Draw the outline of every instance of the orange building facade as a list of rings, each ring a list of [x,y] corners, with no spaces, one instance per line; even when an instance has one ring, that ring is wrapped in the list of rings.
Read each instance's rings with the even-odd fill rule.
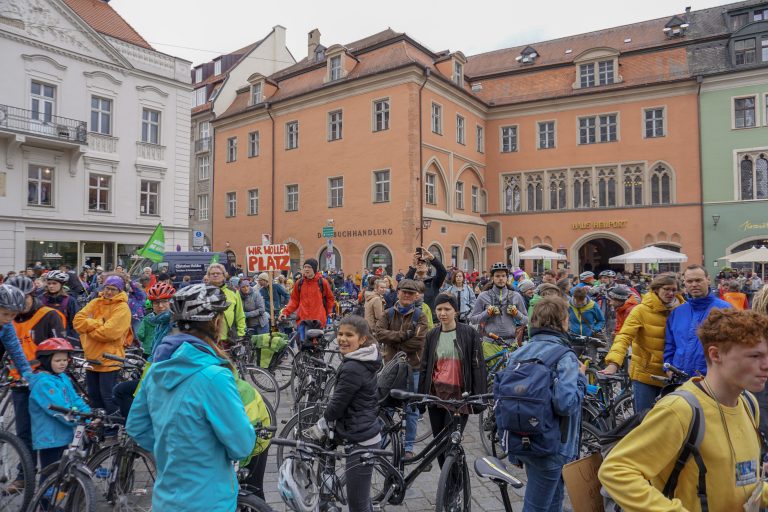
[[[388,30],[345,46],[322,47],[317,30],[310,33],[307,58],[269,77],[253,75],[228,109],[214,121],[213,250],[231,250],[241,262],[247,245],[260,245],[264,233],[275,243],[288,243],[294,268],[311,256],[349,272],[383,265],[391,273],[409,266],[415,246],[427,247],[447,264],[478,271],[495,261],[507,260],[515,240],[522,250],[539,246],[566,254],[571,273],[608,268],[609,257],[652,244],[687,253],[690,263],[702,261],[700,176],[697,84],[687,67],[687,45],[704,36],[691,27],[683,37],[670,37],[664,29],[675,17],[466,58],[461,52],[432,52],[407,36]],[[329,244],[321,230],[333,226],[333,260],[327,258]],[[543,269],[526,262],[528,271]]]

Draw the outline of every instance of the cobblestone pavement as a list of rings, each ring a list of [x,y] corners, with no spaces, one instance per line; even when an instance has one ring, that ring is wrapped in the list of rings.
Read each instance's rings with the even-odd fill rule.
[[[414,512],[434,510],[435,498],[440,467],[435,463],[431,471],[422,473],[408,490],[403,504],[399,506],[386,506],[385,510]],[[471,465],[470,472],[472,495],[472,511],[504,511],[498,487],[488,480],[482,480],[476,475]],[[277,470],[276,459],[273,448],[270,453],[265,479],[265,496],[268,503],[277,511],[289,511],[283,503],[277,490]],[[473,464],[476,457],[485,455],[479,436],[479,430],[477,416],[471,416],[465,430],[463,445],[467,454],[469,463]],[[278,420],[290,419],[292,403],[289,390],[286,389],[281,397],[281,403],[278,412]],[[521,512],[525,487],[521,489],[509,489],[514,512]],[[513,466],[512,473],[525,482],[525,472]],[[420,428],[429,428],[426,415],[421,422]],[[563,510],[570,510],[567,498]],[[427,445],[427,439],[421,446]],[[278,431],[283,426],[279,424]]]

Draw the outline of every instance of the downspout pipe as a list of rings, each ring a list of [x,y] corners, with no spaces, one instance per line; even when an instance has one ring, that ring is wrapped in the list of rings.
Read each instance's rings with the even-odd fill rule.
[[[701,218],[702,265],[706,268],[706,256],[705,227],[704,190],[703,161],[702,130],[701,107],[701,90],[703,82],[703,75],[697,75],[696,80],[698,85],[697,90],[697,113],[698,135],[699,170],[700,192]]]
[[[269,102],[265,102],[265,107],[266,111],[270,118],[271,122],[271,219],[270,236],[273,243],[276,238],[275,233],[275,202],[276,194],[275,179],[276,175],[275,150],[275,121],[270,109],[271,105]]]
[[[419,109],[419,116],[418,114],[419,123],[419,176],[418,180],[419,184],[419,223],[418,227],[419,233],[419,246],[423,248],[424,240],[424,197],[423,162],[423,107],[422,92],[431,74],[431,69],[424,65],[424,80],[419,89],[418,105]]]

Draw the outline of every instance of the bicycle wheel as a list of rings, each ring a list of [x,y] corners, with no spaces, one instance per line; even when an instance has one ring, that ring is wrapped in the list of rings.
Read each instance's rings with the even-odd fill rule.
[[[274,510],[263,500],[254,494],[248,493],[239,493],[237,499],[237,505],[236,512],[274,512]]]
[[[579,458],[587,457],[593,453],[601,451],[601,447],[599,442],[601,434],[599,430],[594,425],[582,421],[580,439],[579,453]]]
[[[271,364],[269,370],[274,376],[278,384],[280,390],[286,389],[291,383],[291,379],[293,364],[295,357],[295,350],[287,345],[278,359]]]
[[[635,411],[633,398],[630,394],[624,395],[626,396],[621,397],[611,406],[613,423],[613,428],[617,427],[622,424],[634,415]]]
[[[490,407],[481,411],[478,415],[478,422],[479,426],[481,443],[486,454],[503,460],[507,454],[502,449],[498,435],[494,411]]]
[[[96,512],[97,509],[94,484],[89,475],[87,468],[79,467],[71,467],[64,475],[57,472],[53,474],[43,482],[33,496],[31,504],[26,511],[30,512],[69,511],[86,512]]]
[[[285,439],[298,440],[313,442],[313,440],[301,435],[302,431],[317,423],[325,409],[325,405],[315,405],[310,407],[300,410],[286,422],[278,437]],[[291,447],[280,446],[276,446],[276,458],[278,468],[284,460],[284,449],[286,455],[291,451]]]
[[[9,432],[0,430],[0,512],[23,511],[29,503],[35,490],[35,469],[32,457],[23,442],[16,436]],[[24,479],[25,485],[18,489],[9,489],[10,484],[17,480],[19,465],[23,475],[29,475]]]
[[[277,382],[274,376],[268,371],[260,367],[248,365],[246,368],[243,378],[254,385],[261,393],[264,398],[268,400],[275,409],[279,408],[280,398],[280,390]]]
[[[306,373],[306,369],[309,364],[309,358],[312,356],[306,351],[299,351],[295,356],[292,363],[291,378],[291,384],[290,386],[292,399],[296,402],[299,389],[304,379]]]
[[[151,510],[152,504],[153,489],[157,474],[155,462],[150,454],[133,443],[129,440],[126,446],[114,445],[103,448],[90,457],[87,464],[94,474],[93,480],[96,491],[97,506],[102,508],[109,504],[118,506],[120,510],[125,512],[132,511],[142,512]]]
[[[438,488],[436,499],[435,508],[436,512],[462,512],[469,511],[471,506],[471,493],[469,476],[469,472],[463,451],[458,451],[447,455],[443,464],[438,482]]]
[[[0,430],[6,430],[10,432],[15,432],[15,410],[12,401],[11,389],[7,386],[0,394]]]

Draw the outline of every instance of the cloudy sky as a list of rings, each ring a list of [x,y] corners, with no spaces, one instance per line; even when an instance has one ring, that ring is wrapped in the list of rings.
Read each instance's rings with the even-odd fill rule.
[[[314,28],[320,28],[322,44],[349,43],[389,27],[400,32],[405,32],[432,50],[460,50],[468,55],[667,16],[684,12],[686,5],[695,10],[723,4],[724,0],[644,0],[639,3],[613,0],[556,0],[532,2],[522,0],[462,2],[455,0],[392,0],[381,2],[338,0],[313,1],[301,0],[268,2],[263,0],[111,0],[111,5],[146,39],[159,51],[184,58],[196,64],[241,47],[262,38],[277,24],[287,27],[287,45],[298,61],[306,55],[307,33]]]

